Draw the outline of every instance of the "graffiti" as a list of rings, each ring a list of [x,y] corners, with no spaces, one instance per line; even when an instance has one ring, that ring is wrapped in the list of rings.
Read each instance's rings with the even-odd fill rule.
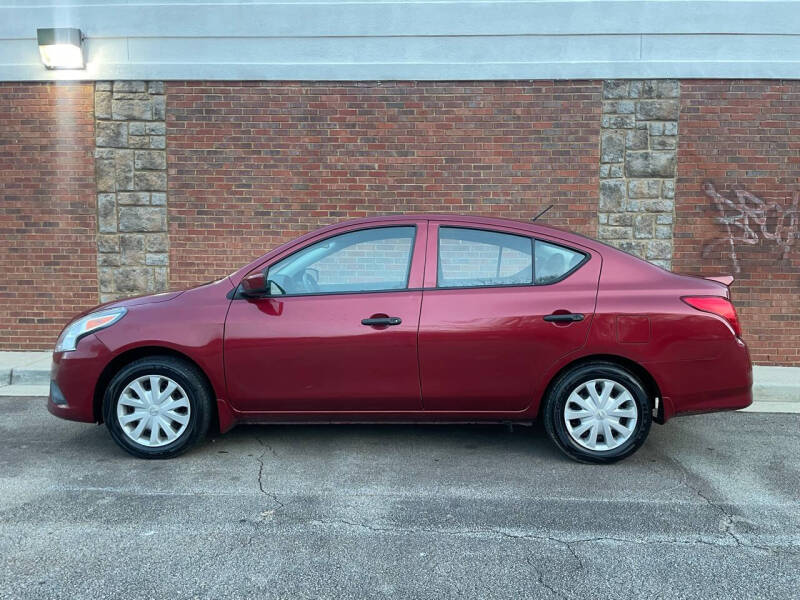
[[[754,245],[763,240],[771,241],[782,251],[781,258],[787,259],[794,243],[799,238],[798,229],[800,222],[800,192],[794,192],[790,205],[772,201],[765,201],[751,193],[743,190],[733,190],[729,197],[725,197],[717,191],[712,183],[708,182],[703,185],[705,194],[711,199],[719,213],[715,220],[726,228],[727,237],[714,240],[705,246],[702,257],[706,258],[720,246],[728,246],[734,268],[737,273],[741,271],[736,250],[738,244]]]

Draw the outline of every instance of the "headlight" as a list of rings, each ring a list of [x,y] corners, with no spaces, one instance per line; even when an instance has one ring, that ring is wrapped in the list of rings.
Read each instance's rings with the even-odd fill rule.
[[[82,317],[68,325],[60,335],[56,344],[55,352],[59,352],[74,351],[79,340],[84,336],[95,331],[105,328],[113,324],[123,317],[128,310],[122,307],[118,308],[92,313]]]

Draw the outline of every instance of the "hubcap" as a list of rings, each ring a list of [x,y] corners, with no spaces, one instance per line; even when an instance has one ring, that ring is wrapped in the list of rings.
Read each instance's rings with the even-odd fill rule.
[[[637,408],[632,395],[624,386],[615,381],[607,379],[595,379],[579,385],[570,395],[564,407],[564,421],[570,437],[579,445],[592,451],[604,451],[616,448],[629,439],[634,432],[638,418]]]
[[[184,433],[189,422],[190,412],[190,405],[188,397],[182,387],[172,379],[163,375],[144,375],[130,382],[121,392],[117,406],[117,419],[125,435],[139,445],[150,447],[164,446],[176,440]]]

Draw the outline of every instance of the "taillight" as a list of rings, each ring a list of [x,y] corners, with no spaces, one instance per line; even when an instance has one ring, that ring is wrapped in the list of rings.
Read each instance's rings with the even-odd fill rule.
[[[741,328],[735,308],[731,302],[727,298],[715,296],[691,296],[680,298],[687,304],[698,310],[715,314],[725,319],[730,325],[737,337],[741,337]]]

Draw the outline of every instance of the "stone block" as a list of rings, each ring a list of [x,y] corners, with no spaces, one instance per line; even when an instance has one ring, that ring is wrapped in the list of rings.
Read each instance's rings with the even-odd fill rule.
[[[123,253],[142,252],[145,250],[145,240],[147,236],[144,234],[120,234],[120,248]]]
[[[146,83],[143,81],[130,80],[132,81],[114,81],[113,86],[113,92],[123,92],[128,93],[132,92],[139,93],[143,93],[147,91]]]
[[[648,133],[646,129],[634,129],[626,132],[626,137],[625,144],[627,150],[644,150],[648,149]]]
[[[678,98],[680,95],[680,82],[677,80],[659,80],[655,82],[655,88],[657,97],[662,98]]]
[[[633,128],[635,125],[635,119],[634,115],[603,115],[602,117],[601,124],[602,128],[609,129],[618,129]]]
[[[661,199],[657,200],[642,201],[642,209],[649,212],[672,212],[674,209],[674,200]]]
[[[94,158],[102,160],[113,160],[115,155],[115,150],[112,148],[97,148],[96,146],[94,153]]]
[[[603,101],[603,114],[635,114],[635,102],[631,100],[616,100],[612,101]]]
[[[651,147],[654,149],[677,149],[677,138],[674,136],[655,136],[651,138]]]
[[[661,189],[661,180],[655,179],[633,179],[628,182],[628,198],[659,198]]]
[[[141,136],[146,135],[146,123],[142,122],[130,122],[128,124],[129,134],[133,136],[134,135]]]
[[[146,133],[149,135],[165,135],[166,131],[165,122],[151,122],[146,124]]]
[[[619,178],[623,177],[623,168],[621,164],[613,164],[615,165],[610,165],[609,170],[609,178]]]
[[[96,91],[95,96],[94,111],[96,119],[110,119],[112,115],[111,105],[112,97],[111,92],[100,91]]]
[[[618,227],[607,225],[598,226],[598,239],[604,240],[627,239],[631,237],[631,227]]]
[[[673,229],[671,225],[655,225],[655,239],[671,239],[673,234]]]
[[[673,180],[667,180],[669,181],[664,181],[662,189],[662,194],[664,198],[669,199],[674,199],[674,190],[675,184]]]
[[[149,81],[148,84],[148,92],[151,94],[165,94],[165,85],[163,81]]]
[[[162,95],[163,96],[153,96],[151,101],[152,107],[152,116],[153,120],[165,120],[166,101],[166,97]]]
[[[164,149],[166,145],[165,140],[165,136],[150,136],[149,141],[149,147],[155,149]]]
[[[621,179],[613,180],[602,180],[600,184],[599,211],[616,212],[623,211],[625,204],[625,181]]]
[[[97,244],[98,252],[103,253],[119,253],[120,249],[119,236],[111,234],[98,234],[97,239]]]
[[[665,123],[664,122],[663,133],[665,135],[678,136],[678,122],[669,122]]]
[[[96,121],[96,145],[100,147],[108,147],[123,148],[127,146],[128,138],[127,124],[110,121]]]
[[[622,162],[624,158],[625,141],[624,134],[620,132],[610,131],[603,131],[601,138],[601,162],[606,163],[615,163]]]
[[[150,205],[150,192],[119,192],[117,195],[118,204],[123,205]]]
[[[601,164],[600,167],[600,177],[603,178],[608,178],[609,176],[610,170],[610,166],[607,164]]]
[[[673,223],[673,214],[656,214],[656,220],[657,224],[662,224],[669,225]]]
[[[147,253],[146,256],[145,264],[152,266],[164,266],[168,265],[168,255],[165,253]]]
[[[655,215],[651,214],[640,214],[635,216],[633,229],[634,237],[638,239],[652,239],[654,234],[655,219]]]
[[[166,171],[137,171],[135,175],[135,189],[140,190],[166,191],[167,183],[167,176]]]
[[[607,223],[613,226],[632,227],[634,220],[634,215],[627,213],[612,213],[607,215]]]
[[[96,81],[95,84],[95,90],[98,91],[111,91],[112,89],[112,83],[109,81]]]
[[[156,267],[152,269],[153,273],[154,285],[154,291],[163,291],[169,289],[168,274],[168,267]]]
[[[166,211],[161,207],[153,207],[127,206],[119,208],[119,223],[120,231],[125,232],[160,232],[166,230]]]
[[[120,100],[114,99],[112,102],[112,115],[115,120],[151,120],[153,117],[151,102],[146,100],[132,100],[128,99]]]
[[[101,292],[109,292],[113,291],[113,287],[114,283],[113,278],[114,269],[110,268],[98,268],[98,281]]]
[[[115,157],[115,181],[117,190],[133,190],[133,150],[117,150]]]
[[[116,253],[107,253],[103,254],[98,254],[97,258],[97,262],[98,266],[111,267],[119,266],[121,263],[120,254]]]
[[[635,98],[652,98],[657,97],[657,89],[656,82],[648,80],[638,80],[630,82],[630,97]]]
[[[646,243],[646,257],[648,260],[653,259],[672,259],[672,245],[670,241],[660,240],[653,240]]]
[[[147,136],[130,136],[129,139],[128,147],[136,149],[141,149],[148,148],[150,144],[150,138]]]
[[[675,176],[676,160],[676,154],[672,151],[632,151],[627,153],[625,168],[626,175],[630,177],[653,178],[671,178]]]
[[[114,164],[114,160],[95,160],[95,181],[97,192],[114,192],[116,188],[116,181]]]
[[[151,291],[152,287],[151,272],[147,267],[121,267],[114,270],[113,275],[114,289],[118,292],[131,294]]]
[[[168,234],[150,234],[146,236],[145,242],[146,244],[145,248],[147,252],[167,252],[169,247]]]
[[[603,80],[603,98],[609,99],[624,98],[628,97],[629,83],[627,80]]]
[[[98,228],[101,233],[112,233],[117,231],[116,196],[112,193],[98,193],[97,198],[98,224]]]
[[[135,169],[156,170],[161,170],[166,169],[166,154],[164,151],[154,150],[137,150],[135,153]]]
[[[652,121],[673,121],[677,120],[680,112],[680,105],[678,100],[671,99],[667,100],[663,99],[655,100],[643,100],[638,103],[636,116],[639,120]]]
[[[167,202],[167,194],[162,192],[155,192],[151,194],[151,204],[155,206],[166,206]]]
[[[623,251],[638,257],[643,258],[645,257],[645,242],[629,240],[614,240],[609,242],[614,246]]]

